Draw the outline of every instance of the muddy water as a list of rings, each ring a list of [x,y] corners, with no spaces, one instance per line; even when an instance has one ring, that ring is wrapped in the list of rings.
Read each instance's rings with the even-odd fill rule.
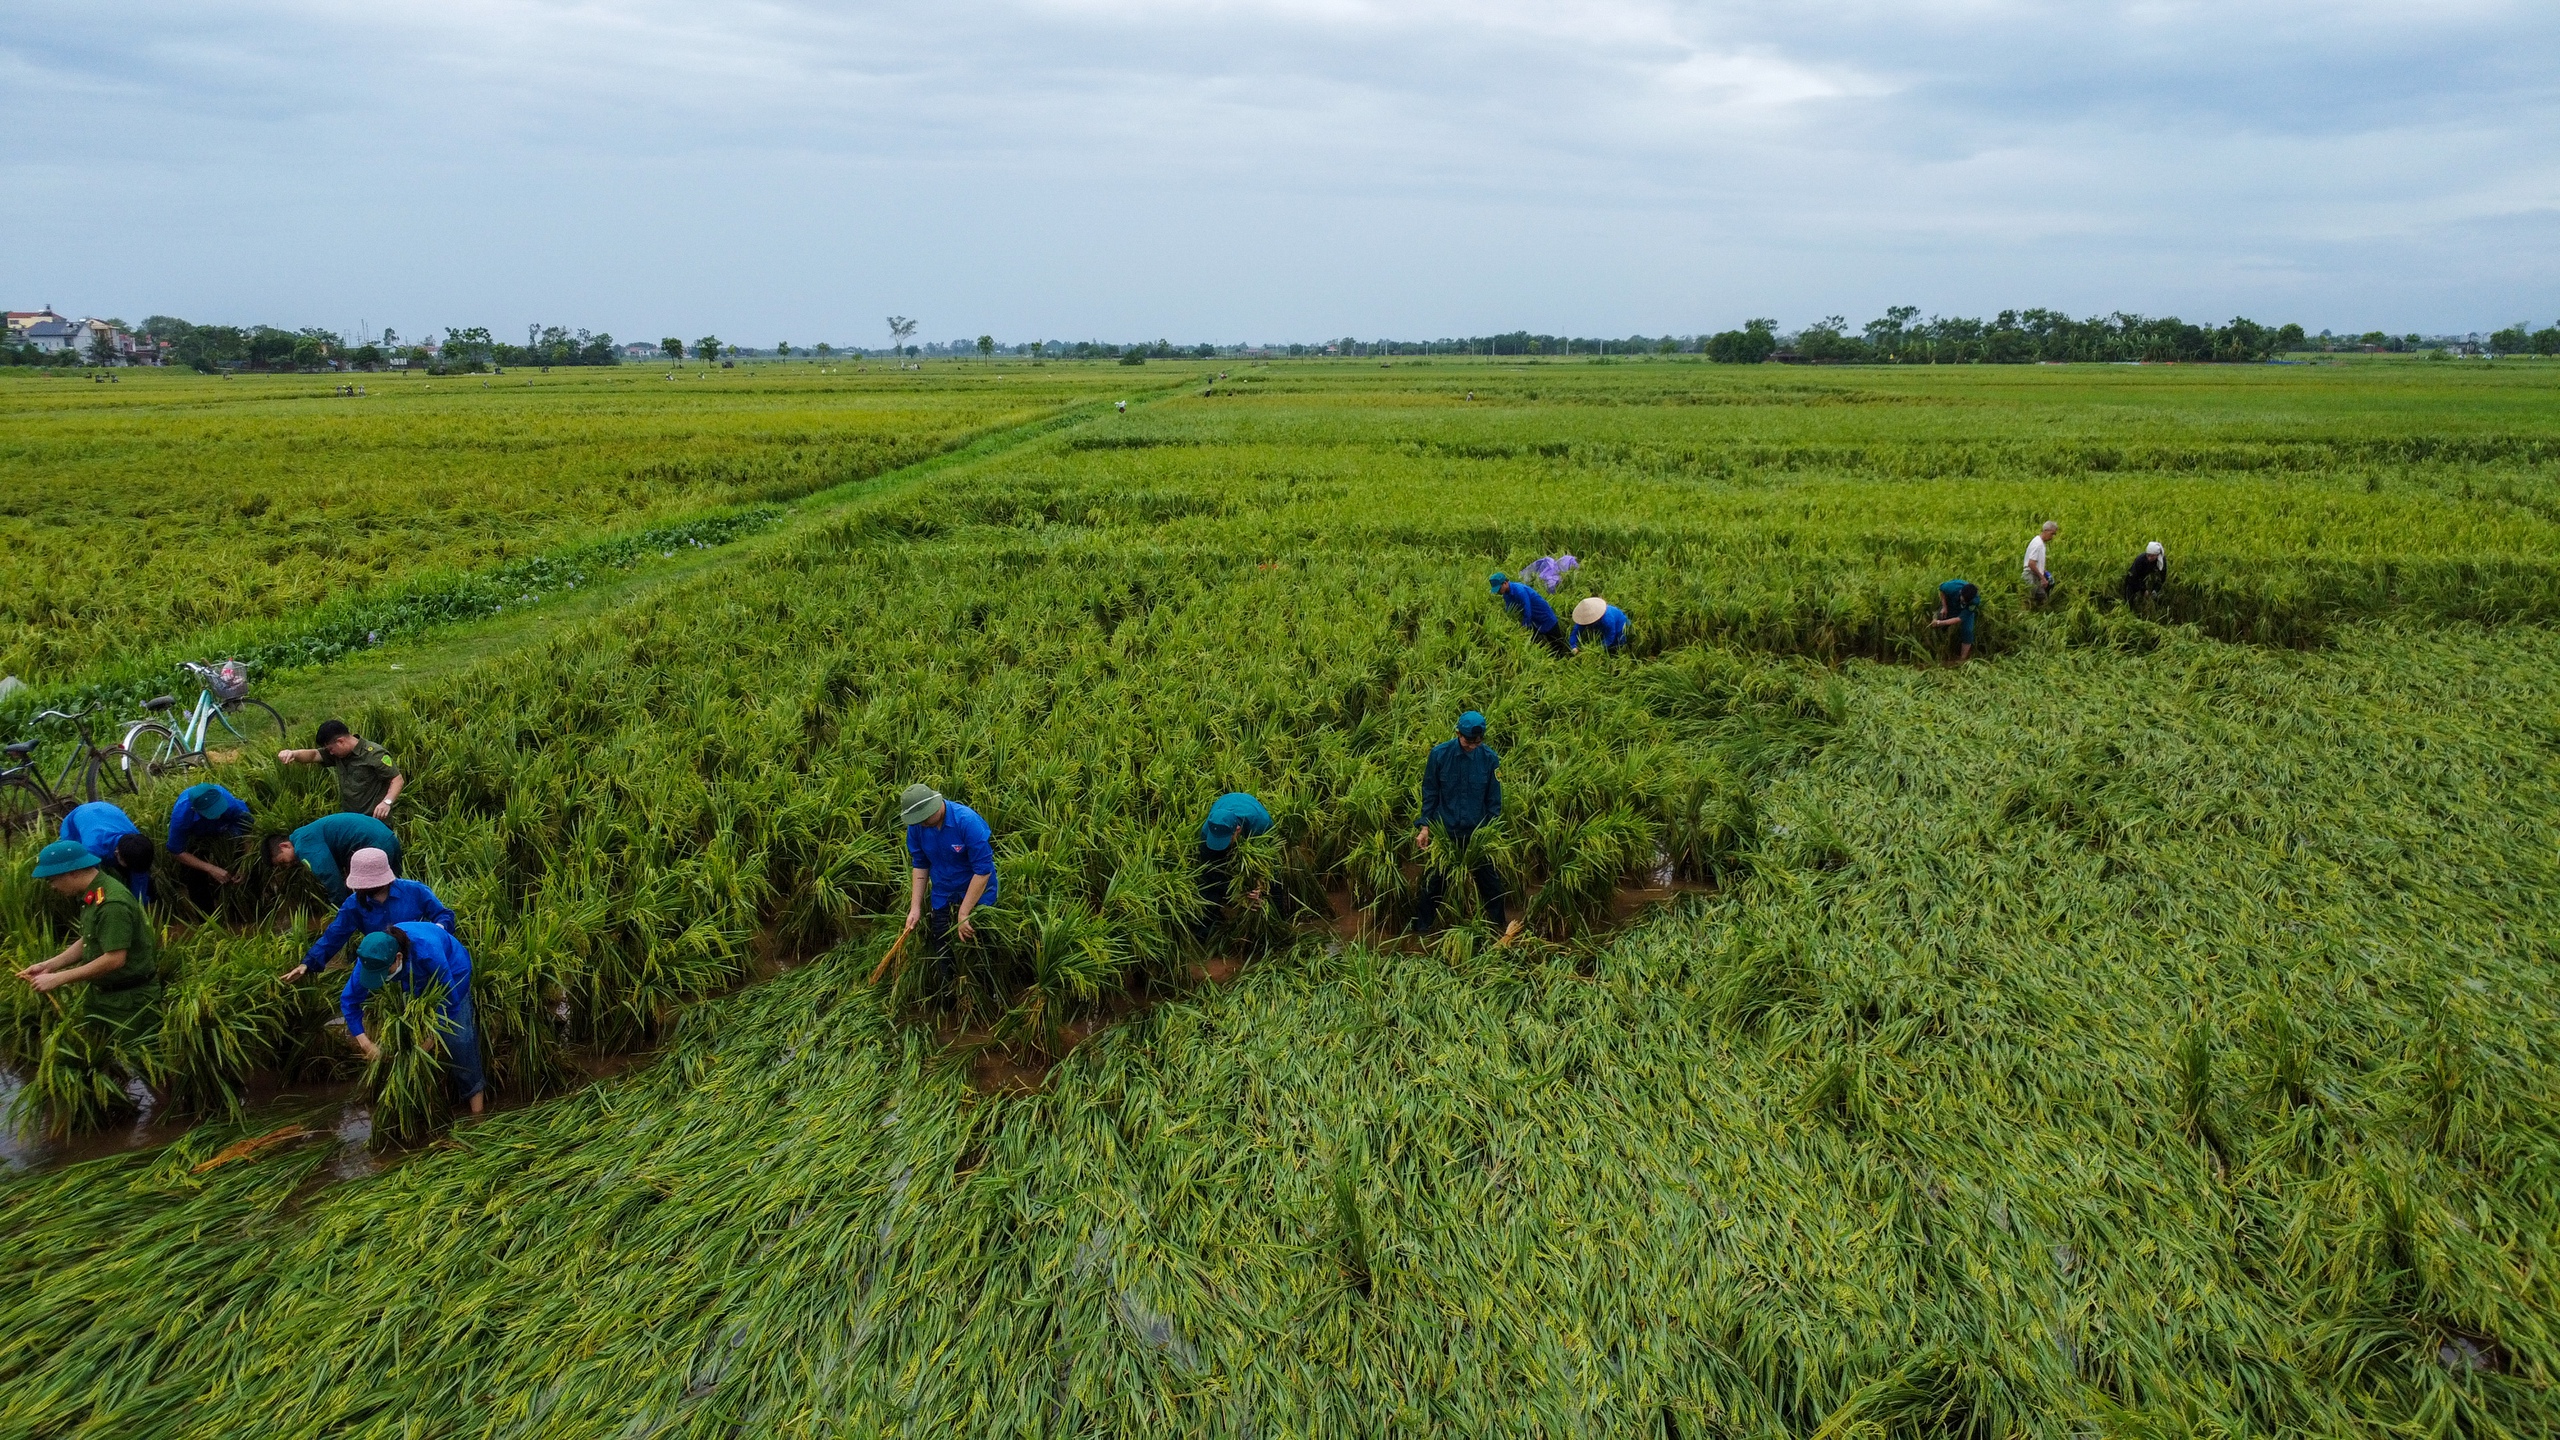
[[[179,1139],[205,1118],[199,1115],[173,1115],[164,1111],[159,1097],[137,1079],[127,1079],[126,1090],[137,1112],[129,1122],[64,1141],[21,1133],[17,1102],[26,1082],[21,1071],[0,1066],[0,1171],[12,1175],[160,1146]],[[244,1122],[248,1134],[295,1123],[331,1130],[343,1145],[353,1145],[360,1158],[371,1133],[370,1115],[354,1082],[287,1087],[270,1085],[253,1089]],[[342,1155],[332,1161],[333,1169],[350,1165],[350,1157]],[[344,1174],[372,1173],[367,1167]]]

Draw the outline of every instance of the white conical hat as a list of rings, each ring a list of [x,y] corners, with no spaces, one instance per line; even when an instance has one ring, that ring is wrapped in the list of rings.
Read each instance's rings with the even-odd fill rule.
[[[1590,596],[1578,603],[1572,613],[1572,622],[1582,625],[1595,624],[1601,620],[1607,608],[1607,602],[1602,597]]]

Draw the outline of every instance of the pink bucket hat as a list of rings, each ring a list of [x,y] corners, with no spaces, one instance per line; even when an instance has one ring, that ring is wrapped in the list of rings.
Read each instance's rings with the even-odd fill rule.
[[[355,851],[350,858],[346,880],[349,890],[367,890],[390,885],[395,878],[388,856],[382,849],[369,847]]]

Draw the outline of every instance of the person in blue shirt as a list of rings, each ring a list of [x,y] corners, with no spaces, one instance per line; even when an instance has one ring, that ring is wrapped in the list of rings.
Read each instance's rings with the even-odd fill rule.
[[[1488,578],[1492,592],[1521,624],[1559,657],[1569,653],[1563,625],[1548,601],[1531,586],[1508,578],[1503,572],[1496,571]]]
[[[280,869],[299,861],[309,868],[334,902],[343,902],[350,892],[344,877],[355,851],[368,848],[383,850],[396,874],[403,849],[388,825],[368,815],[340,812],[326,815],[286,835],[270,837],[266,849],[268,862]]]
[[[1502,808],[1501,786],[1496,773],[1500,756],[1485,743],[1487,721],[1481,713],[1471,710],[1457,718],[1456,738],[1440,743],[1429,753],[1422,780],[1422,810],[1413,843],[1428,859],[1434,825],[1444,830],[1454,864],[1463,864],[1475,832],[1498,819]],[[1505,890],[1501,876],[1488,859],[1478,858],[1471,869],[1488,922],[1505,926]],[[1446,883],[1446,871],[1427,866],[1424,889],[1410,926],[1414,933],[1425,933],[1435,924]],[[1505,929],[1503,939],[1506,944],[1517,932],[1516,924]]]
[[[1618,654],[1627,643],[1630,621],[1626,613],[1601,597],[1591,596],[1578,603],[1572,613],[1573,628],[1569,647],[1577,656],[1585,640],[1596,641],[1612,655]]]
[[[249,806],[221,784],[201,783],[182,790],[171,809],[165,849],[177,864],[189,898],[199,912],[210,916],[220,899],[220,888],[241,881],[239,842],[254,820]]]
[[[1201,826],[1198,857],[1200,911],[1192,923],[1193,940],[1205,943],[1216,931],[1233,884],[1234,867],[1242,842],[1270,831],[1273,819],[1257,797],[1242,792],[1230,792],[1216,798]],[[1248,910],[1260,904],[1264,893],[1258,887],[1243,897]]]
[[[974,911],[997,900],[998,883],[989,827],[972,809],[948,800],[929,786],[913,783],[901,793],[901,814],[911,866],[911,903],[905,929],[909,934],[925,924],[925,944],[935,959],[937,989],[950,983],[952,936],[970,943],[976,939]]]
[[[485,1080],[470,987],[471,958],[460,942],[441,926],[425,921],[405,921],[363,938],[358,947],[357,961],[341,994],[341,1011],[351,1038],[368,1061],[380,1059],[380,1047],[364,1030],[364,1000],[387,985],[397,984],[408,996],[424,995],[435,982],[443,986],[440,1048],[472,1115],[484,1112]]]
[[[1980,591],[1972,582],[1962,579],[1951,579],[1940,584],[1938,613],[1931,623],[1933,629],[1956,627],[1957,650],[1948,663],[1961,664],[1968,658],[1975,642],[1976,617],[1980,601]]]
[[[323,971],[348,943],[363,936],[381,933],[395,923],[426,920],[453,934],[459,931],[456,917],[426,884],[394,876],[387,854],[378,848],[359,849],[350,858],[346,878],[351,891],[323,933],[309,946],[301,962],[281,977],[289,983]]]
[[[92,801],[77,806],[65,815],[57,838],[79,844],[129,888],[135,900],[146,906],[152,901],[152,867],[155,856],[151,843],[120,807],[107,801]]]

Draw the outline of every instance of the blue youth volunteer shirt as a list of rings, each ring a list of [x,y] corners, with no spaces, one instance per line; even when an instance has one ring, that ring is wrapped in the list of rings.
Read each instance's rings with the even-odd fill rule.
[[[939,909],[958,904],[974,875],[985,875],[989,880],[979,903],[990,906],[996,899],[998,886],[989,827],[978,814],[962,804],[945,800],[943,820],[939,827],[916,824],[905,828],[911,867],[930,872],[930,908]]]

